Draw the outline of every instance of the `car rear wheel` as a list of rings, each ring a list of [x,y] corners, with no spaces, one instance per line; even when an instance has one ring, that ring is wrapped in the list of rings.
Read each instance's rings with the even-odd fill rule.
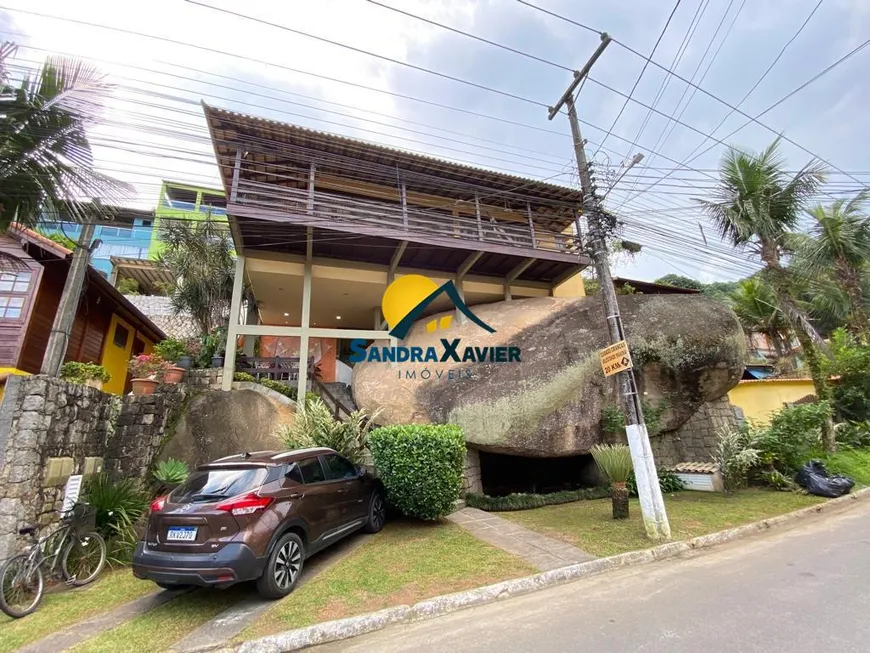
[[[364,531],[368,533],[376,533],[382,530],[386,520],[386,505],[382,493],[377,490],[373,492],[370,502],[368,517],[367,521],[364,527]]]
[[[259,593],[266,598],[278,599],[286,596],[295,588],[302,570],[305,554],[304,544],[299,536],[292,532],[286,534],[279,539],[267,561],[263,574],[257,582],[257,588]]]

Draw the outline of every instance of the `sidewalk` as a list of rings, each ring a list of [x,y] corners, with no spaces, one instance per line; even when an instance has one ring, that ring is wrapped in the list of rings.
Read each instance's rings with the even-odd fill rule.
[[[448,520],[458,525],[482,541],[518,556],[542,571],[546,571],[595,559],[595,557],[576,547],[533,531],[493,514],[474,508],[467,507],[448,516]]]

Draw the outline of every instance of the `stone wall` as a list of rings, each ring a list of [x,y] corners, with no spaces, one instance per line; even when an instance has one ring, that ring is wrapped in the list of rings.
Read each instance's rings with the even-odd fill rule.
[[[187,338],[195,338],[200,334],[200,330],[190,314],[186,312],[176,313],[172,307],[170,298],[163,296],[137,295],[126,295],[124,296],[168,336],[183,340]]]
[[[223,368],[214,368],[210,369],[196,369],[190,370],[185,374],[184,383],[194,390],[203,391],[207,391],[211,390],[216,391],[221,390],[221,386],[223,375]]]
[[[49,377],[39,375],[9,378],[0,408],[0,561],[23,542],[17,536],[17,529],[26,524],[36,523],[38,513],[60,509],[66,481],[73,474],[93,474],[105,469],[113,478],[144,478],[163,441],[169,423],[183,407],[188,390],[183,386],[162,386],[151,396],[132,395],[121,397]],[[58,516],[54,514],[41,517],[42,524],[48,524]]]
[[[728,427],[737,427],[737,413],[726,395],[717,400],[705,403],[696,413],[677,430],[660,434],[651,438],[651,445],[658,467],[672,466],[682,462],[710,462],[716,447],[717,434],[720,429]]]
[[[155,394],[146,396],[128,395],[122,398],[119,414],[115,425],[113,437],[107,443],[104,468],[112,478],[146,478],[155,459],[164,445],[168,428],[180,419],[189,398],[196,392],[184,384],[159,386]]]
[[[463,497],[467,492],[478,493],[483,493],[481,468],[479,454],[476,449],[468,448],[466,455],[465,473],[463,477],[462,490]]]

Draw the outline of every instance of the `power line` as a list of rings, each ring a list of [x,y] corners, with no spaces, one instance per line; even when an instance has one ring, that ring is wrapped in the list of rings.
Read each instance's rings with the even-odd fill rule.
[[[546,108],[546,104],[535,100],[461,78],[379,54],[360,48],[329,39],[270,21],[199,2],[195,0],[185,0],[186,2],[222,13],[276,28],[301,36],[309,38],[358,53],[380,59],[391,63],[436,76],[452,81],[521,101]]]
[[[619,119],[623,114],[633,94],[640,82],[655,52],[663,38],[665,33],[682,0],[677,0],[650,54],[650,58],[645,62],[642,69],[624,102],[621,108],[601,142],[593,155],[595,157],[612,132]]]
[[[712,130],[710,134],[715,134],[728,119],[732,115],[739,109],[758,87],[780,60],[786,51],[797,38],[798,38],[819,8],[824,0],[819,0],[795,33],[791,37],[782,47],[776,56],[761,75],[752,86],[737,103],[734,107],[731,107],[729,111]],[[686,159],[693,160],[689,158],[709,140],[705,137],[687,156]]]
[[[756,118],[765,115],[788,99],[825,75],[837,67],[862,50],[870,44],[870,38],[861,44],[789,93],[757,115]],[[686,162],[687,165],[708,152],[718,143],[724,142],[718,139],[713,139],[718,141],[701,152],[695,155]],[[852,179],[859,184],[865,183],[853,175],[838,168],[834,170]],[[740,131],[754,121],[750,120],[728,134],[725,139],[729,138]],[[819,159],[820,162],[828,164],[825,160]],[[663,179],[667,178],[668,174],[661,178]],[[801,147],[802,150],[806,149]]]

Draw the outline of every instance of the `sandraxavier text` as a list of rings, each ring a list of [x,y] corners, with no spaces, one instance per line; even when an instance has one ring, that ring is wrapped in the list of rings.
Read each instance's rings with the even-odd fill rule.
[[[519,346],[474,347],[468,346],[460,349],[461,339],[440,339],[442,348],[440,352],[436,346],[423,347],[415,346],[380,347],[372,346],[367,349],[365,340],[356,339],[351,341],[351,352],[350,361],[354,363],[365,362],[415,362],[419,363],[434,362],[470,362],[477,363],[492,362],[496,363],[521,362],[521,352]]]

